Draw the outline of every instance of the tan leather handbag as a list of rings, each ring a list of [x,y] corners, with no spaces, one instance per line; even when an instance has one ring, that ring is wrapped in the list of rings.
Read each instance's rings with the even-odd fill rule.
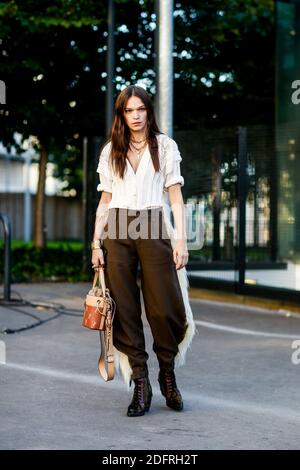
[[[99,330],[101,350],[98,366],[99,372],[105,381],[113,380],[114,376],[114,364],[113,341],[113,322],[116,306],[115,302],[112,298],[109,289],[105,287],[104,269],[101,265],[95,272],[92,289],[87,293],[84,305],[84,311],[82,323],[82,326],[94,330]],[[100,278],[100,286],[96,283]]]

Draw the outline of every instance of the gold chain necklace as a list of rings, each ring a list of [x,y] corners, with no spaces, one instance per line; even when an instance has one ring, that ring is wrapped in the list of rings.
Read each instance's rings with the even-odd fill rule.
[[[146,147],[147,143],[147,142],[140,148],[135,147],[135,146],[132,142],[131,140],[131,144],[132,146],[135,150],[136,151],[138,160],[140,159],[141,154],[142,150]]]
[[[131,142],[137,143],[141,143],[146,141],[146,139],[140,140],[139,142],[138,140],[130,139]]]

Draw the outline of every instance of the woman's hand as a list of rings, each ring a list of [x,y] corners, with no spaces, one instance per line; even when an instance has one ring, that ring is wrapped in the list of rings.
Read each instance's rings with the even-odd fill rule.
[[[98,267],[101,265],[105,266],[104,255],[103,250],[100,248],[96,249],[93,249],[92,252],[92,258],[91,260],[93,268]]]
[[[176,270],[183,268],[187,263],[188,261],[189,254],[187,249],[187,245],[185,240],[177,240],[175,247],[173,251],[173,258],[176,265]]]

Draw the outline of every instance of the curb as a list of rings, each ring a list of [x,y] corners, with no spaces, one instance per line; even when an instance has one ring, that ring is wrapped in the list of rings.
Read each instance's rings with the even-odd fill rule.
[[[293,304],[286,301],[274,300],[266,298],[259,298],[255,297],[224,292],[220,292],[212,290],[189,287],[189,297],[192,299],[202,299],[222,302],[239,304],[240,305],[247,305],[255,307],[268,309],[274,311],[274,313],[282,312],[284,311],[289,312],[300,313],[300,305]]]

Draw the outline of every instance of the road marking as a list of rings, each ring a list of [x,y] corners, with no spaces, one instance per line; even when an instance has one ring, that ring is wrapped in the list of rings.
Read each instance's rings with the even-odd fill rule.
[[[294,422],[300,420],[300,411],[296,407],[290,408],[271,405],[268,403],[259,403],[259,399],[254,402],[236,399],[230,399],[215,397],[201,393],[191,392],[184,392],[184,398],[188,401],[196,402],[198,411],[205,407],[218,408],[231,410],[235,410],[243,414],[257,414],[258,416],[269,415],[277,418]],[[112,389],[120,390],[123,394],[126,390],[126,387],[120,378],[106,384],[98,375],[82,374],[54,369],[15,363],[6,363],[2,368],[8,368],[20,371],[33,373],[58,379],[69,380],[89,385],[102,386],[107,390],[108,385]],[[160,389],[156,386],[152,386],[155,395],[160,395]],[[189,411],[188,402],[185,410]],[[194,413],[196,409],[190,409]]]
[[[97,386],[100,385],[108,385],[101,382],[101,378],[95,372],[95,375],[87,374],[83,374],[65,371],[37,366],[30,366],[25,364],[21,364],[9,362],[7,362],[6,367],[13,369],[22,371],[35,373],[49,377],[52,377],[60,379],[72,380],[83,383]]]
[[[272,338],[293,339],[300,339],[300,333],[292,335],[290,334],[271,333],[253,330],[245,329],[234,327],[218,324],[213,323],[199,320],[195,320],[195,324],[208,328],[226,332],[231,333],[246,335],[264,337]]]
[[[187,398],[198,402],[200,408],[205,406],[209,407],[233,410],[235,410],[242,414],[245,413],[252,414],[256,414],[259,416],[263,416],[268,415],[278,419],[287,420],[291,422],[300,421],[300,409],[293,409],[261,402],[257,398],[256,402],[252,401],[241,400],[237,397],[235,400],[231,399],[214,397],[206,395],[193,393],[190,392],[183,395]]]

